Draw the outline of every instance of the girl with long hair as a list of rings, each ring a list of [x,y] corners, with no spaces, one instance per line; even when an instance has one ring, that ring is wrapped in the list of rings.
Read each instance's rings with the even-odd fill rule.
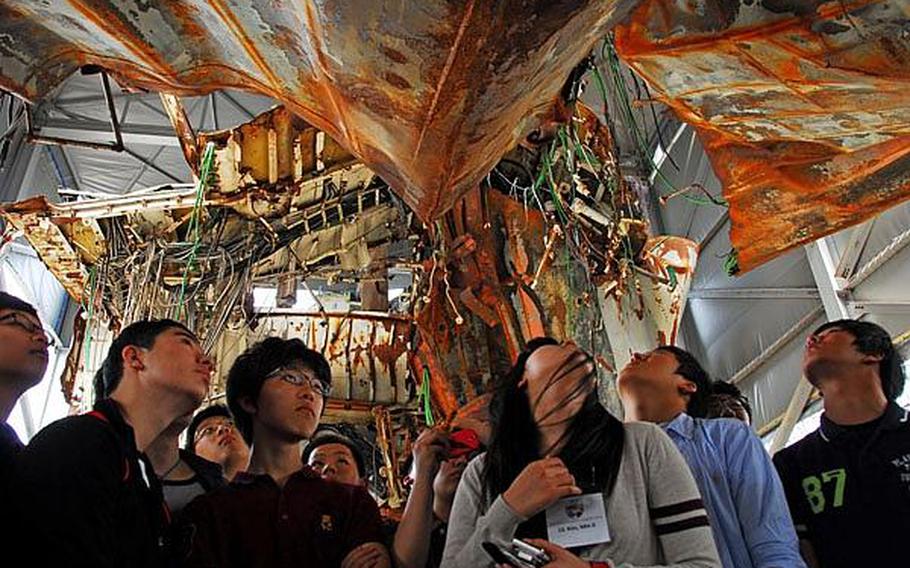
[[[590,560],[619,568],[669,566],[681,568],[720,567],[705,511],[690,471],[670,439],[656,426],[648,424],[623,424],[600,404],[597,394],[595,368],[591,357],[570,342],[560,343],[549,337],[531,340],[507,376],[495,385],[490,410],[493,435],[488,451],[474,459],[468,466],[459,485],[450,517],[443,568],[479,568],[495,564],[482,546],[486,541],[505,548],[513,538],[530,539],[550,552],[553,566],[585,566]],[[562,499],[580,495],[592,495],[604,502],[608,535],[599,542],[568,550],[543,540],[548,534],[546,510]]]

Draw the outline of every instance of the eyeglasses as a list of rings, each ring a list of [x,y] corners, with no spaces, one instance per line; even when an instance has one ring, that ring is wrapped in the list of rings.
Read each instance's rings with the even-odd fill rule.
[[[300,386],[307,385],[311,391],[322,397],[328,397],[331,387],[327,384],[316,378],[304,373],[305,372],[286,369],[279,369],[265,377],[268,379],[276,378],[294,386]]]
[[[44,330],[40,324],[35,324],[25,316],[18,312],[13,312],[1,317],[0,318],[0,325],[5,325],[13,327],[17,327],[32,336],[41,335],[45,340],[48,347],[53,346],[55,342],[54,338]]]
[[[235,424],[231,421],[224,421],[210,424],[195,433],[194,439],[194,443],[199,441],[201,438],[215,436],[219,435],[223,433],[232,432],[236,429]]]

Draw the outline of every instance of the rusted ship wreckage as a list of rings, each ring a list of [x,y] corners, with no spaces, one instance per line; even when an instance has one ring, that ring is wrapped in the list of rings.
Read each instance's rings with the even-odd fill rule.
[[[385,490],[393,507],[400,496],[396,464],[418,422],[461,420],[482,429],[484,393],[492,376],[505,370],[527,339],[544,334],[573,339],[594,354],[605,377],[634,350],[674,339],[698,254],[694,242],[653,233],[647,211],[666,199],[687,198],[730,209],[732,250],[726,261],[729,272],[746,271],[794,247],[855,223],[910,195],[910,5],[904,1],[622,0],[559,2],[295,2],[6,0],[0,6],[0,88],[19,97],[6,103],[11,121],[24,120],[35,143],[90,145],[104,151],[124,151],[115,108],[110,105],[112,143],[65,140],[41,132],[42,99],[76,71],[99,74],[110,102],[111,78],[123,90],[158,92],[194,180],[111,198],[87,197],[52,203],[41,197],[3,206],[7,232],[22,232],[83,312],[62,385],[76,407],[89,403],[90,379],[113,332],[137,318],[170,316],[189,321],[218,362],[217,378],[246,345],[267,334],[298,336],[327,355],[336,378],[327,413],[332,420],[369,425],[385,471]],[[723,198],[703,197],[701,187],[674,188],[654,171],[643,123],[669,112],[696,129],[723,187]],[[194,132],[179,98],[228,88],[254,91],[279,101],[280,105],[232,129]],[[274,289],[275,301],[265,310],[254,306],[254,287]],[[604,403],[613,404],[610,380],[601,384]],[[223,384],[216,381],[212,398],[222,396]],[[301,289],[310,303],[300,309]]]

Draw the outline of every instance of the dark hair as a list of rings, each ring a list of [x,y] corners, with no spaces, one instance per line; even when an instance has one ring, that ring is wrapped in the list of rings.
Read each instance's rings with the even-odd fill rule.
[[[358,474],[361,479],[365,480],[367,475],[364,457],[354,440],[346,436],[330,431],[323,431],[318,433],[310,440],[305,449],[302,457],[303,463],[308,463],[311,455],[317,448],[330,444],[339,444],[347,447],[350,451],[356,463]]]
[[[902,359],[896,350],[888,332],[880,326],[871,322],[848,319],[843,319],[826,323],[817,328],[811,335],[815,336],[829,329],[838,329],[850,333],[854,339],[854,345],[859,352],[865,355],[877,355],[882,356],[879,366],[879,375],[883,392],[888,401],[893,401],[902,393],[905,382],[905,376]]]
[[[707,417],[711,418],[734,417],[724,404],[714,404],[720,399],[725,397],[734,399],[739,404],[743,407],[751,422],[753,418],[753,413],[749,400],[735,384],[724,381],[714,381],[711,386],[711,390],[706,407]]]
[[[213,404],[202,409],[194,415],[187,429],[186,433],[185,448],[188,452],[195,454],[195,440],[196,432],[200,424],[207,419],[214,417],[223,417],[232,419],[230,412],[226,406],[222,404]]]
[[[17,297],[5,292],[0,292],[0,309],[5,309],[24,312],[32,315],[40,320],[40,318],[35,308],[27,302]]]
[[[192,334],[186,326],[176,321],[167,319],[137,321],[124,328],[111,344],[106,357],[96,374],[93,381],[93,386],[96,390],[95,395],[96,400],[107,398],[111,395],[120,383],[123,373],[123,363],[122,350],[129,345],[148,349],[152,347],[157,337],[169,329],[178,328]]]
[[[268,376],[277,370],[293,363],[301,363],[312,371],[322,383],[331,386],[331,371],[328,363],[324,356],[308,347],[298,338],[284,339],[276,337],[269,337],[255,344],[242,353],[234,362],[228,374],[226,385],[226,395],[227,403],[238,429],[248,444],[252,444],[253,424],[251,415],[241,407],[241,399],[248,398],[256,403],[263,384]]]
[[[532,413],[526,389],[519,388],[530,355],[542,346],[559,344],[553,339],[546,337],[530,341],[508,374],[496,382],[490,404],[492,435],[484,463],[483,476],[488,497],[491,501],[504,492],[528,464],[541,458],[538,448],[540,434]],[[608,495],[612,492],[619,471],[624,443],[624,425],[602,406],[598,400],[597,389],[593,389],[586,397],[582,407],[572,420],[566,432],[566,442],[559,456],[581,485],[591,483]],[[571,358],[557,370],[552,381],[557,380],[578,367],[563,368],[572,363]]]
[[[689,396],[686,412],[691,416],[702,418],[706,417],[707,401],[712,389],[712,382],[708,374],[694,356],[684,349],[675,346],[665,345],[657,348],[658,351],[663,351],[673,354],[679,364],[675,373],[682,376],[696,385],[696,391]]]

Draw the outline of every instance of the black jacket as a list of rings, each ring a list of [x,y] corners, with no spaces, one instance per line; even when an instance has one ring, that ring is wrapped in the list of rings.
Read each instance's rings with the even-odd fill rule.
[[[147,457],[137,449],[132,428],[125,422],[117,405],[112,400],[103,400],[88,414],[65,418],[50,425],[35,436],[19,458],[20,507],[33,543],[38,566],[153,567],[166,565],[169,516],[158,480]]]
[[[5,494],[9,487],[8,483],[11,483],[15,460],[24,447],[13,429],[7,423],[0,423],[0,481],[4,494]]]

